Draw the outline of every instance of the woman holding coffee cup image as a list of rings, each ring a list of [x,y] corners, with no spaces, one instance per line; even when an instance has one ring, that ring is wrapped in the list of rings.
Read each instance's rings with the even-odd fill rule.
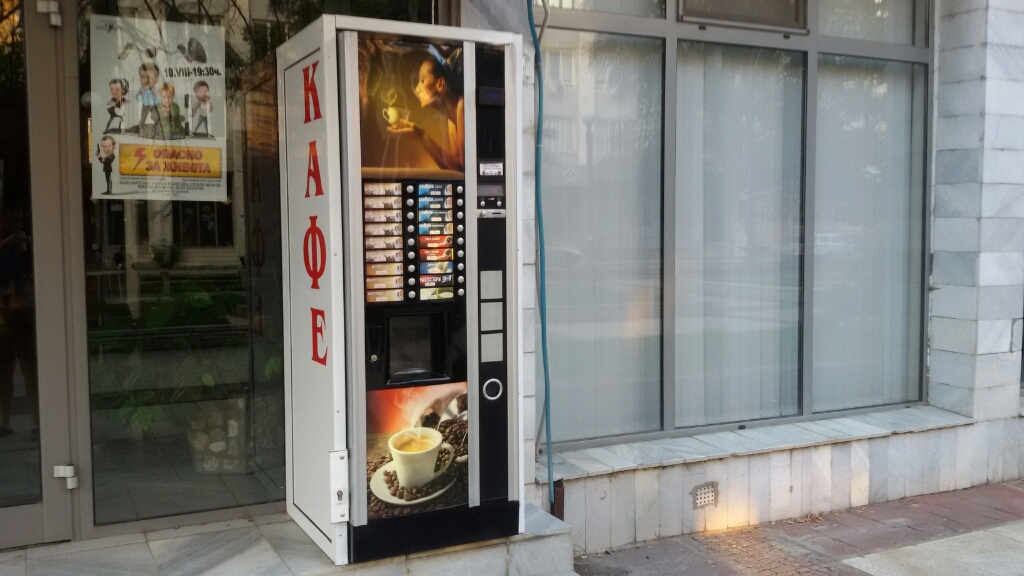
[[[440,168],[460,171],[464,170],[465,146],[464,103],[461,56],[461,49],[455,50],[447,60],[434,46],[430,46],[426,57],[419,67],[413,91],[422,108],[435,108],[442,112],[447,120],[447,144],[439,143],[430,138],[423,129],[404,117],[396,117],[393,121],[389,118],[388,133],[406,135],[420,139],[426,151]]]

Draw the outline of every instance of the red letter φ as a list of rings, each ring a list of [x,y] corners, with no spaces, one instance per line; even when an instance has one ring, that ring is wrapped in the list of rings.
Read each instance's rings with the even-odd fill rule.
[[[326,346],[321,357],[319,353],[319,342],[323,340],[323,331],[326,324],[324,311],[312,308],[311,309],[312,337],[312,360],[325,366],[327,362],[327,351]]]
[[[310,198],[309,182],[312,178],[314,185],[314,196],[319,196],[323,195],[318,158],[318,154],[315,140],[309,143],[307,170],[307,177],[305,198]]]
[[[308,123],[313,120],[316,120],[321,118],[317,88],[315,82],[315,72],[319,62],[318,61],[303,69],[303,82],[305,118],[303,123]],[[310,114],[310,103],[312,103],[313,109],[313,115],[312,120]]]

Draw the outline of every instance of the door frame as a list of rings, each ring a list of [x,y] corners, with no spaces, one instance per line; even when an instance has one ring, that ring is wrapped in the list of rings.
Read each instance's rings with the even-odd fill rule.
[[[40,449],[42,502],[0,509],[0,525],[14,528],[0,531],[0,549],[67,540],[73,537],[72,494],[63,478],[54,478],[53,467],[72,464],[69,383],[69,346],[67,327],[68,311],[66,234],[51,232],[65,230],[67,213],[64,209],[61,191],[65,185],[60,133],[62,120],[67,114],[62,91],[64,72],[59,56],[64,35],[61,29],[51,27],[48,14],[38,12],[31,0],[22,0],[22,19],[25,44],[31,210],[39,407],[40,413]]]
[[[83,204],[83,158],[82,139],[84,118],[79,91],[78,32],[80,19],[89,17],[78,13],[78,4],[72,0],[59,0],[65,21],[57,52],[63,70],[61,100],[64,112],[61,121],[64,162],[61,167],[65,182],[60,199],[64,220],[61,224],[65,251],[67,313],[66,317],[67,359],[67,379],[71,387],[64,397],[70,398],[71,412],[68,450],[75,454],[79,487],[72,494],[74,515],[73,540],[85,540],[145,532],[280,513],[286,511],[283,501],[97,526],[94,511],[88,339]]]

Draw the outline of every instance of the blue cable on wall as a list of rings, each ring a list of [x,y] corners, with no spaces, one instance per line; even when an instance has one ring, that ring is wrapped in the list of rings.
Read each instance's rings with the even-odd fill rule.
[[[537,104],[535,150],[535,204],[537,227],[538,255],[539,299],[541,338],[541,350],[543,370],[544,408],[543,406],[545,425],[547,469],[548,498],[553,510],[554,504],[553,468],[551,444],[550,387],[547,341],[545,254],[543,211],[541,196],[541,167],[544,109],[544,97],[540,42],[536,28],[532,0],[526,0],[528,17],[535,54],[535,76],[537,88]]]

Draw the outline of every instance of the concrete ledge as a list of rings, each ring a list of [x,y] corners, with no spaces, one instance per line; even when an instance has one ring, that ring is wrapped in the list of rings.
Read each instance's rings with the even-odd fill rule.
[[[568,471],[576,477],[563,478],[564,511],[576,554],[597,553],[657,538],[715,531],[820,514],[867,505],[1016,479],[1024,474],[1024,417],[977,421],[924,406],[814,422],[795,423],[646,443],[638,443],[559,454],[556,471]],[[547,485],[542,481],[525,486],[527,500],[546,507]],[[694,488],[710,483],[717,485],[715,502],[700,506],[694,499]]]
[[[568,480],[612,474],[619,472],[697,463],[719,459],[814,447],[966,425],[974,423],[973,419],[930,406],[915,406],[854,416],[766,426],[748,429],[615,445],[556,453],[552,457],[554,480]],[[546,458],[540,458],[535,467],[536,483],[547,485]]]

